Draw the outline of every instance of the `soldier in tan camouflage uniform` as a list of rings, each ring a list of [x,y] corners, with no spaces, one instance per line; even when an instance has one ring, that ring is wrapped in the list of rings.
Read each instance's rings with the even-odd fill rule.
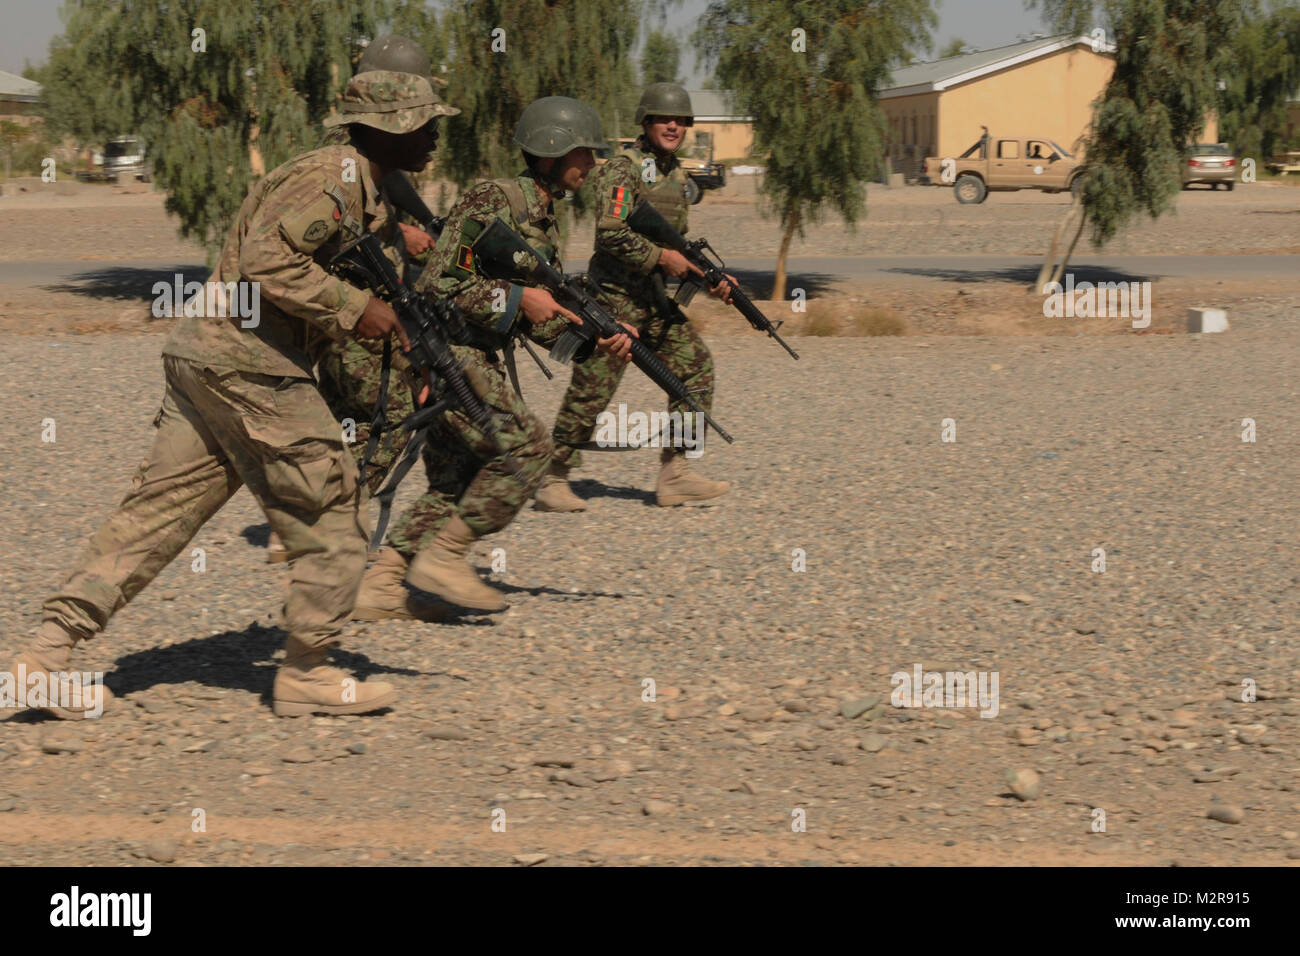
[[[336,421],[312,381],[312,368],[326,341],[348,337],[382,339],[394,333],[410,347],[390,306],[330,275],[321,265],[342,243],[368,229],[378,232],[395,261],[400,261],[395,227],[376,184],[389,169],[423,169],[436,137],[439,103],[426,79],[406,74],[371,72],[352,78],[333,123],[354,124],[354,144],[317,149],[274,170],[252,187],[229,234],[211,283],[259,282],[260,312],[256,324],[223,308],[181,318],[163,348],[166,387],[152,448],[138,469],[126,498],[96,533],[76,570],[44,605],[44,622],[35,643],[14,664],[58,681],[78,640],[89,639],[160,572],[241,486],[247,484],[293,560],[283,612],[287,652],[274,680],[272,701],[276,715],[364,713],[387,706],[394,696],[391,685],[359,682],[324,661],[352,607],[366,560],[366,511],[355,468]],[[92,711],[87,707],[48,706],[60,717],[84,717]]]
[[[498,435],[495,444],[459,411],[447,412],[432,428],[422,455],[429,483],[428,491],[394,523],[388,542],[365,577],[357,606],[373,616],[401,616],[407,606],[403,582],[461,607],[496,612],[508,606],[500,593],[484,584],[465,559],[475,539],[504,528],[534,493],[550,461],[552,446],[544,425],[532,414],[508,382],[496,352],[509,346],[490,327],[522,315],[531,339],[548,347],[577,315],[561,307],[547,290],[488,279],[479,274],[470,248],[472,232],[500,217],[559,269],[559,241],[553,200],[581,187],[594,163],[592,149],[604,146],[599,118],[591,107],[567,97],[547,97],[525,108],[514,136],[529,168],[517,177],[480,183],[465,192],[454,206],[428,266],[415,288],[422,293],[454,300],[476,331],[477,343],[453,348],[479,395],[496,414]],[[625,334],[597,342],[613,363],[627,363],[631,342]],[[522,466],[523,475],[513,474],[504,464],[507,453]]]
[[[355,425],[353,451],[359,465],[371,430],[369,412],[378,397],[380,366],[374,359],[383,351],[373,343],[367,344],[353,338],[332,343],[319,370],[322,377],[322,392],[340,419],[351,418]],[[437,94],[447,86],[446,81],[432,75],[432,65],[428,55],[416,41],[400,35],[389,35],[370,42],[358,63],[356,72],[385,71],[416,74],[429,79]],[[373,492],[378,488],[387,471],[401,453],[407,433],[396,431],[385,435],[380,446],[371,458],[367,484]],[[398,223],[409,262],[425,266],[435,241],[423,228],[405,221],[407,217],[399,212]],[[393,387],[390,392],[388,421],[395,425],[411,411],[412,396],[402,388]],[[328,129],[321,145],[347,145],[351,139],[351,126],[340,124]],[[287,551],[273,532],[268,543],[267,558],[268,563],[280,563],[288,559]],[[424,613],[441,616],[440,607],[423,607]],[[440,115],[454,115],[460,111],[449,108]],[[350,373],[356,367],[366,372],[357,376]],[[354,615],[365,620],[367,614]]]
[[[629,229],[624,221],[639,201],[648,200],[681,233],[687,232],[687,177],[673,153],[684,143],[685,130],[693,124],[693,112],[687,91],[675,84],[657,83],[646,88],[635,115],[644,132],[634,145],[611,158],[595,176],[594,191],[601,206],[589,274],[605,294],[604,303],[613,317],[636,328],[641,337],[698,398],[705,410],[712,410],[714,368],[710,351],[689,322],[675,321],[657,306],[650,278],[657,272],[675,278],[702,273],[679,252],[660,247]],[[539,511],[584,511],[586,503],[574,494],[567,481],[571,469],[581,465],[581,452],[575,447],[591,440],[599,414],[610,403],[626,366],[599,355],[575,367],[551,435],[556,449],[550,470],[539,489],[535,506]],[[699,478],[688,469],[683,448],[663,448],[656,490],[657,504],[667,506],[704,502],[728,492],[729,483]],[[719,298],[729,302],[731,285],[724,281],[711,291]],[[669,411],[689,414],[689,409],[669,402]]]

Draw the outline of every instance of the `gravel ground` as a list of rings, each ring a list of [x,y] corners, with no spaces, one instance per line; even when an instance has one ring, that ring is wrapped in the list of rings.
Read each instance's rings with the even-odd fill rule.
[[[865,218],[852,231],[833,213],[792,244],[791,256],[916,255],[976,254],[1043,255],[1069,203],[1067,196],[1024,191],[994,194],[981,206],[960,205],[946,187],[907,187],[893,190],[870,184]],[[162,194],[118,194],[109,187],[85,186],[72,196],[26,195],[0,200],[0,260],[47,261],[175,258],[178,262],[203,262],[202,248],[178,239],[174,224],[164,213]],[[1300,188],[1267,183],[1241,184],[1232,192],[1195,189],[1179,193],[1174,211],[1155,221],[1139,218],[1103,251],[1109,254],[1151,254],[1300,251]],[[728,188],[707,193],[702,203],[692,208],[692,234],[710,237],[726,257],[776,257],[781,233],[775,221],[757,218],[755,177],[733,177]],[[578,224],[566,248],[566,258],[584,262],[591,252],[592,224]],[[1079,255],[1095,251],[1085,235],[1079,246]],[[425,192],[432,204],[436,190]]]
[[[104,719],[72,725],[11,713],[0,722],[0,858],[10,864],[463,863],[490,864],[784,863],[1279,864],[1300,858],[1300,672],[1297,668],[1297,330],[1293,307],[1260,306],[1223,335],[798,339],[799,364],[756,334],[717,338],[718,418],[739,440],[711,446],[699,469],[737,484],[720,508],[657,510],[649,494],[655,468],[651,452],[593,454],[576,488],[591,504],[581,515],[525,514],[484,547],[503,547],[511,611],[434,626],[399,622],[349,627],[342,664],[399,686],[398,708],[385,716],[277,721],[268,710],[282,572],[263,563],[264,522],[245,492],[197,536],[208,570],[178,560],[76,658],[80,668],[104,671],[121,701]],[[162,390],[156,335],[0,336],[4,367],[0,523],[0,650],[9,656],[35,632],[41,600],[73,565],[86,537],[123,494]],[[922,670],[998,672],[1000,710],[889,707],[893,673]],[[521,366],[530,403],[551,417],[563,389]],[[652,389],[632,373],[618,398],[636,409],[658,408]],[[43,418],[56,419],[57,442],[40,442]],[[1258,423],[1257,443],[1240,440],[1245,417]],[[945,418],[956,420],[956,443],[939,441]],[[1092,571],[1094,548],[1106,549],[1105,573]],[[1258,700],[1241,702],[1244,679],[1255,681]],[[794,549],[806,553],[806,572],[792,571]]]

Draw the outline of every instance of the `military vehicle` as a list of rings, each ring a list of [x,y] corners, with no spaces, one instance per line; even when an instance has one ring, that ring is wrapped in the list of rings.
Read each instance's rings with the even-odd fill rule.
[[[96,162],[96,168],[89,171],[79,171],[76,176],[83,181],[116,181],[122,174],[146,183],[152,181],[151,169],[146,158],[145,144],[138,137],[120,137],[107,142],[102,151],[102,159]]]
[[[1048,138],[1017,136],[991,138],[986,127],[982,127],[984,134],[958,158],[927,157],[924,173],[917,181],[924,185],[952,185],[957,201],[964,204],[976,204],[984,202],[989,192],[1035,189],[1050,193],[1077,191],[1082,185],[1083,161],[1071,155],[1065,148]]]

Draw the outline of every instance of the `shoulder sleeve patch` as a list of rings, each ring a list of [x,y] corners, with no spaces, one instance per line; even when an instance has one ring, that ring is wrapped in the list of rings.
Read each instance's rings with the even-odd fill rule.
[[[297,250],[309,255],[315,252],[323,242],[337,231],[339,222],[338,209],[333,198],[322,192],[317,198],[307,205],[287,212],[280,220],[280,231],[284,238]]]
[[[472,245],[484,228],[482,224],[470,218],[466,218],[462,226],[461,233],[457,239],[453,263],[449,271],[450,275],[459,280],[469,279],[476,274]]]
[[[616,186],[612,188],[611,195],[606,212],[607,216],[623,220],[627,220],[632,200],[630,190],[622,186]]]

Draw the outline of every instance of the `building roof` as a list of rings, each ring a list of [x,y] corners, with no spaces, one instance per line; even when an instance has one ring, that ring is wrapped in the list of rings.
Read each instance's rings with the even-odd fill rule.
[[[15,74],[0,70],[0,98],[23,101],[34,102],[39,99],[41,91],[40,84]]]
[[[1098,44],[1095,48],[1093,38],[1086,36],[1057,35],[942,59],[930,62],[914,64],[894,70],[891,85],[877,93],[881,99],[939,91],[1082,44],[1099,53],[1114,53],[1114,44]]]
[[[738,113],[733,102],[734,95],[731,91],[721,90],[688,90],[696,121],[701,122],[725,122],[729,121],[752,122],[752,117]]]

